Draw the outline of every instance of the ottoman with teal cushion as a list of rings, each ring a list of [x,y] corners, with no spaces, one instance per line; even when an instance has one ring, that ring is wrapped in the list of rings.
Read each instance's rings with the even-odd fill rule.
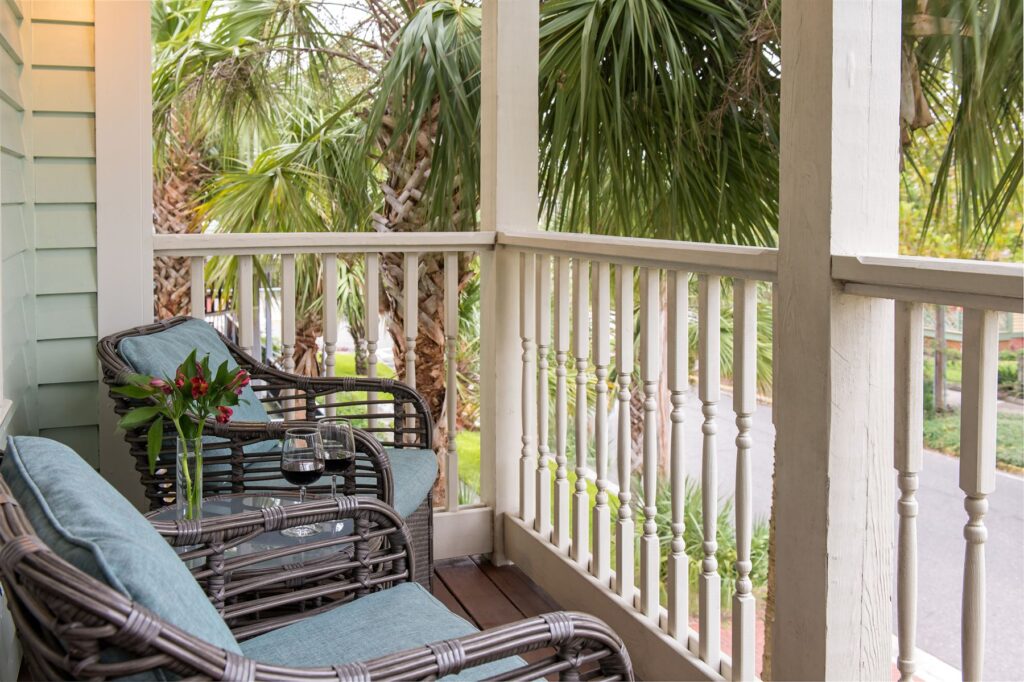
[[[111,388],[123,384],[130,373],[169,377],[193,349],[210,356],[211,366],[224,363],[247,370],[253,379],[229,425],[206,424],[205,431],[204,491],[206,495],[247,491],[266,492],[294,488],[278,475],[280,436],[300,416],[302,426],[327,415],[323,404],[329,400],[339,401],[338,413],[350,416],[360,432],[355,478],[356,494],[371,494],[393,506],[409,526],[417,559],[416,580],[429,588],[432,578],[432,489],[438,473],[438,461],[432,447],[432,421],[422,397],[411,388],[391,379],[302,377],[284,372],[258,362],[204,321],[190,318],[176,318],[109,336],[100,341],[98,351],[105,381]],[[173,454],[155,474],[148,471],[144,441],[146,424],[125,433],[152,509],[170,503],[173,489]],[[132,407],[132,400],[111,392],[117,410],[122,413]],[[327,477],[307,490],[315,494],[328,492]],[[168,425],[168,450],[172,452],[173,436]],[[385,459],[390,462],[389,474],[382,473]],[[288,407],[277,403],[289,399]]]
[[[532,670],[564,671],[568,679],[580,679],[580,665],[599,666],[604,680],[633,679],[628,657],[619,639],[603,623],[585,615],[559,612],[521,621],[483,632],[454,614],[417,583],[403,582],[401,541],[379,548],[391,561],[375,561],[371,550],[367,556],[377,572],[351,582],[350,599],[278,621],[257,631],[246,625],[232,632],[166,540],[133,506],[70,448],[44,438],[11,437],[0,468],[0,575],[25,655],[27,679],[128,679],[159,680],[191,678],[316,681],[366,679],[371,669],[375,679],[446,679],[533,678]],[[186,542],[223,542],[250,534],[254,518],[264,533],[277,533],[278,523],[262,513],[251,512],[227,517],[204,532],[191,521],[160,525],[167,537]],[[306,514],[372,520],[377,538],[406,538],[397,514],[376,500],[364,501],[348,506],[313,500],[302,506]],[[531,667],[517,654],[553,647],[556,651]],[[466,670],[470,660],[494,659]],[[304,522],[300,512],[290,522]]]

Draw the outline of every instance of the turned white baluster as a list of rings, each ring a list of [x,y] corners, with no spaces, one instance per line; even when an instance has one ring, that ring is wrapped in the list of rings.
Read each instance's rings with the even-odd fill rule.
[[[590,324],[588,307],[589,289],[589,263],[582,259],[573,259],[573,348],[575,356],[576,375],[575,446],[576,463],[575,470],[577,476],[573,498],[572,515],[572,556],[582,567],[587,568],[589,557],[589,497],[587,488],[586,467],[588,448],[588,422],[587,369],[589,346],[589,330]]]
[[[683,535],[685,526],[685,446],[684,415],[685,395],[688,388],[688,276],[686,272],[670,271],[668,275],[668,354],[667,377],[671,403],[670,486],[672,499],[671,524],[672,539],[668,558],[667,589],[668,633],[685,645],[688,637],[688,562]]]
[[[459,479],[457,445],[457,412],[458,408],[457,377],[457,351],[459,318],[458,309],[459,255],[453,251],[444,255],[444,271],[445,283],[444,304],[446,371],[446,412],[448,435],[446,466],[446,476],[447,494],[446,507],[449,512],[457,512],[459,505]]]
[[[253,301],[253,257],[249,255],[242,255],[237,257],[238,280],[236,298],[236,313],[238,317],[238,331],[239,345],[243,352],[251,355],[253,351],[253,328],[254,324]],[[268,338],[272,333],[272,329],[267,330]]]
[[[554,524],[552,534],[553,543],[560,551],[568,552],[570,536],[569,485],[567,474],[568,398],[567,385],[567,362],[569,353],[570,305],[570,259],[559,256],[556,260],[555,283],[555,329],[554,338],[556,365],[556,409],[555,413],[556,469],[554,496]]]
[[[608,504],[608,388],[607,381],[610,358],[610,265],[605,262],[597,262],[592,265],[592,285],[593,307],[592,330],[594,374],[596,383],[595,394],[595,418],[596,500],[592,515],[593,537],[593,556],[591,564],[592,574],[604,585],[610,584],[611,569],[610,542],[610,508]]]
[[[549,425],[548,411],[549,407],[548,360],[551,334],[551,257],[540,254],[537,267],[536,305],[537,377],[537,465],[535,477],[536,508],[535,513],[535,530],[545,539],[550,539],[552,529],[551,518],[551,473],[549,467],[550,454]]]
[[[963,587],[961,648],[964,680],[980,680],[983,674],[985,629],[985,544],[987,537],[984,517],[988,509],[987,497],[995,488],[995,464],[998,338],[997,312],[965,308],[963,322],[962,395],[961,418],[960,468],[959,485],[965,496],[964,506],[969,519],[963,531],[966,543]]]
[[[720,279],[715,276],[700,275],[699,280],[699,390],[703,416],[702,484],[703,558],[698,582],[699,590],[699,656],[714,670],[718,670],[720,655],[720,580],[717,562],[717,454],[716,443],[717,425],[715,421],[720,394]]]
[[[190,258],[190,308],[191,316],[198,319],[205,319],[205,304],[204,257],[200,256],[195,256]]]
[[[419,267],[418,266],[418,253],[406,253],[404,257],[403,270],[404,281],[403,294],[404,331],[406,345],[405,356],[405,383],[415,390],[417,386],[416,359],[416,347],[418,332]],[[410,416],[404,420],[404,427],[407,432],[416,427],[416,422],[412,415],[413,409],[410,404],[404,403],[404,412]],[[406,435],[405,439],[414,438],[414,435]]]
[[[295,320],[296,316],[295,305],[296,292],[295,287],[295,254],[284,254],[282,258],[282,365],[285,371],[293,372],[295,368],[294,352],[295,348]]]
[[[337,258],[335,254],[323,254],[324,280],[323,312],[324,318],[323,334],[324,342],[324,376],[333,377],[335,373],[336,352],[338,323],[338,273]],[[335,402],[335,394],[331,394],[326,397],[328,415],[333,417],[336,413],[336,409],[331,403]]]
[[[733,601],[732,652],[732,679],[738,681],[755,679],[755,600],[752,593],[751,570],[752,508],[751,451],[753,414],[756,408],[757,283],[751,280],[735,279],[733,285],[734,306],[733,401],[737,428],[736,447],[735,516],[737,559],[735,563],[736,578]]]
[[[367,253],[365,257],[364,304],[366,343],[367,351],[367,369],[368,377],[373,378],[377,377],[377,350],[379,338],[379,255],[375,253]],[[378,411],[377,406],[374,402],[377,398],[377,393],[372,391],[367,394],[369,405],[368,413],[372,415]],[[377,425],[377,421],[369,418],[368,423],[369,428],[374,429]]]
[[[642,267],[640,279],[641,313],[641,366],[644,397],[643,467],[644,519],[643,534],[640,541],[641,563],[640,567],[641,609],[646,616],[657,622],[659,615],[660,582],[659,578],[660,554],[656,515],[657,474],[659,457],[658,390],[661,366],[660,270]]]
[[[536,321],[535,304],[536,266],[536,256],[532,253],[520,254],[520,330],[522,345],[522,384],[521,389],[522,443],[519,472],[519,516],[525,523],[532,523],[535,510],[534,488],[536,445],[536,407],[534,397],[537,378],[535,362],[534,326]]]
[[[899,653],[897,663],[902,682],[912,681],[915,668],[917,597],[917,523],[918,505],[916,494],[922,463],[923,403],[923,308],[922,304],[896,301],[895,306],[895,340],[894,463],[901,495],[897,506],[899,518],[897,553],[897,612]]]
[[[632,444],[631,397],[634,345],[633,267],[619,264],[616,268],[616,367],[618,382],[618,410],[617,455],[619,494],[619,507],[616,528],[616,591],[628,604],[633,605],[635,591],[634,562],[634,523],[631,505]]]

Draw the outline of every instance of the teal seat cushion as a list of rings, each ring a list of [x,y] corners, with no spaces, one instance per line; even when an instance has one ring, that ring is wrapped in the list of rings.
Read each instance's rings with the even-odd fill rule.
[[[195,318],[155,334],[124,338],[119,344],[117,349],[122,358],[138,373],[163,378],[173,378],[175,371],[193,350],[197,350],[198,357],[209,356],[210,365],[214,370],[226,361],[230,369],[236,369],[238,365],[216,331],[206,322]],[[235,408],[233,419],[244,421],[268,422],[269,416],[250,386],[246,386],[239,397],[239,405]]]
[[[417,583],[404,583],[392,588],[365,596],[345,605],[241,643],[244,655],[262,663],[290,666],[328,666],[368,660],[435,642],[467,635],[478,631],[473,625],[450,611]],[[525,665],[519,657],[510,658],[482,665],[443,679],[450,680],[476,680],[489,678]]]
[[[388,448],[386,451],[391,464],[394,486],[394,508],[403,519],[411,515],[424,501],[431,492],[438,474],[438,465],[436,456],[433,450],[425,449],[398,449]]]
[[[239,653],[239,646],[228,627],[172,548],[137,510],[75,452],[63,444],[44,438],[19,436],[10,438],[0,471],[39,537],[59,556],[81,570],[149,609],[168,622],[215,646]]]

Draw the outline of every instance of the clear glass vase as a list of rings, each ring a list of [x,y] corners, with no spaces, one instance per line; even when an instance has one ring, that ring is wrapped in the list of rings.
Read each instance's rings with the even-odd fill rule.
[[[177,518],[181,519],[192,520],[201,518],[202,512],[203,469],[202,464],[202,438],[184,439],[179,436],[177,440],[176,481],[176,496]]]

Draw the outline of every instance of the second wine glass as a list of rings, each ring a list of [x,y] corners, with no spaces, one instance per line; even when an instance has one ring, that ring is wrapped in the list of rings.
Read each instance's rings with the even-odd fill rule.
[[[355,449],[354,436],[351,424],[346,418],[330,417],[322,420],[317,424],[324,453],[325,472],[331,474],[331,497],[337,497],[337,476],[344,473],[354,461],[355,455]]]
[[[288,482],[299,487],[299,503],[304,501],[306,486],[316,482],[324,472],[324,456],[319,431],[313,428],[297,428],[286,431],[282,449],[281,464],[281,473]],[[315,524],[308,524],[281,530],[282,534],[291,537],[307,537],[318,533],[322,530]]]

